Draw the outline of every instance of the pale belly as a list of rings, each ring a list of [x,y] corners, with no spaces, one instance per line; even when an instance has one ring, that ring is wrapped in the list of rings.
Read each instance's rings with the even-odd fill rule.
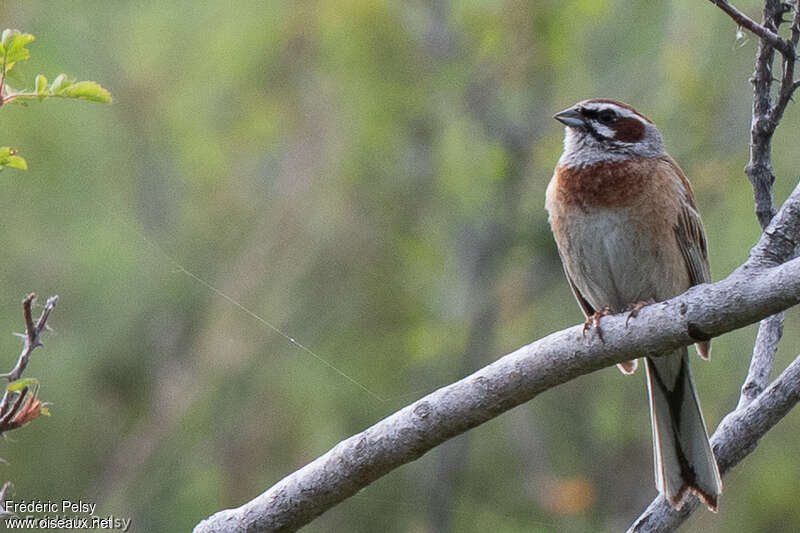
[[[596,310],[607,306],[617,313],[638,302],[652,299],[660,301],[678,294],[689,288],[689,276],[672,228],[661,228],[660,238],[654,238],[652,232],[644,233],[640,224],[636,223],[624,208],[611,210],[596,208],[585,209],[573,207],[567,217],[560,217],[557,242],[565,267],[576,288]]]

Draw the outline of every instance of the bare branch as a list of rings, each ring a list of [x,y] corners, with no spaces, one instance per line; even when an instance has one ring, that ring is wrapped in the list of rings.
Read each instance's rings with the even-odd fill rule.
[[[790,41],[793,54],[789,55],[784,54],[783,61],[783,72],[777,100],[773,109],[770,114],[770,123],[776,128],[783,115],[786,107],[792,99],[793,94],[797,87],[794,78],[795,64],[797,59],[796,54],[798,39],[800,39],[800,6],[794,5],[794,13],[790,29]]]
[[[35,293],[30,293],[23,299],[23,317],[26,328],[25,334],[20,335],[23,339],[23,347],[14,368],[6,374],[0,374],[0,378],[5,378],[10,382],[19,379],[27,366],[31,354],[36,347],[41,346],[40,335],[46,328],[47,320],[57,301],[57,296],[49,297],[38,319],[34,322],[32,312],[32,305],[35,299]],[[34,404],[23,404],[29,390],[27,386],[18,391],[10,391],[6,388],[0,401],[0,433],[20,427],[32,418],[25,417],[25,421],[15,418],[21,409],[26,410],[26,414],[30,414],[34,411],[28,408],[37,408],[43,405],[36,398],[36,387],[31,398]]]
[[[780,49],[765,32],[753,32],[761,37],[756,57],[753,79],[753,102],[751,127],[750,158],[746,167],[746,172],[752,184],[757,217],[762,228],[766,228],[774,213],[773,192],[774,175],[771,160],[771,139],[798,84],[794,80],[796,46],[800,36],[800,10],[795,4],[787,50]],[[771,317],[760,324],[748,375],[743,385],[739,403],[740,407],[752,400],[767,384],[775,352],[783,330],[783,314]],[[784,13],[793,8],[777,0],[766,0],[764,4],[762,27],[768,32],[777,33],[778,26],[782,23]],[[779,48],[783,56],[783,71],[776,103],[771,106],[772,68],[774,57],[774,48]],[[765,259],[780,263],[788,259],[794,253],[795,243],[787,243],[787,246],[771,248],[770,252],[777,256]],[[737,9],[724,2],[713,2],[739,22],[741,18],[730,14]]]
[[[766,227],[775,212],[773,201],[772,186],[775,180],[770,156],[771,148],[771,141],[775,128],[771,119],[772,110],[771,103],[771,89],[773,81],[772,68],[774,57],[774,48],[768,40],[760,39],[757,52],[754,71],[751,81],[753,85],[753,96],[750,149],[750,157],[745,170],[754,190],[755,211],[762,228]],[[777,1],[767,0],[764,7],[763,23],[777,31],[776,19]]]
[[[40,341],[40,334],[45,330],[47,320],[56,303],[58,296],[49,297],[36,323],[33,322],[31,307],[36,295],[33,292],[25,297],[23,304],[24,318],[26,326],[26,330],[23,347],[16,364],[10,372],[4,374],[0,374],[0,378],[4,378],[13,381],[19,379],[27,365],[32,351],[37,347],[43,345]]]
[[[0,517],[10,516],[12,513],[7,512],[5,506],[5,501],[6,501],[10,491],[13,490],[13,484],[7,481],[0,488]]]
[[[737,25],[746,29],[768,43],[774,48],[778,50],[785,55],[794,55],[792,43],[781,37],[773,30],[756,22],[732,5],[726,0],[708,0],[730,16],[737,24]]]
[[[783,332],[784,313],[780,312],[765,319],[760,322],[748,374],[742,387],[738,405],[736,409],[740,409],[754,400],[766,387],[769,382],[769,377],[777,347]]]
[[[455,383],[442,388],[393,414],[364,431],[341,442],[325,454],[282,480],[258,497],[238,508],[219,512],[196,526],[195,533],[238,531],[289,531],[298,528],[392,470],[414,460],[441,443],[492,418],[548,389],[587,373],[640,355],[657,356],[680,346],[718,335],[764,318],[800,301],[800,259],[769,267],[762,261],[771,245],[779,246],[787,239],[797,240],[800,236],[800,190],[798,186],[755,247],[750,259],[726,279],[717,283],[700,285],[673,299],[646,307],[626,328],[626,314],[605,317],[603,325],[605,343],[594,337],[583,339],[581,325],[557,332],[519,349]],[[733,414],[738,417],[753,411],[749,406]],[[773,394],[771,386],[763,394]]]
[[[721,472],[725,474],[756,448],[760,438],[768,431],[800,401],[800,356],[798,356],[771,385],[746,406],[731,413],[722,421],[711,439]],[[691,514],[699,506],[699,500],[693,496],[678,510],[672,509],[663,497],[658,496],[627,532],[629,533],[646,533],[669,532],[676,530]]]

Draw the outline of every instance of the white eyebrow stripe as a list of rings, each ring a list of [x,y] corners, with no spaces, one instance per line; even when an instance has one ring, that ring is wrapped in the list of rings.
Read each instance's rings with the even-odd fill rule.
[[[636,112],[624,107],[612,103],[604,102],[590,102],[583,105],[584,108],[592,111],[599,112],[605,109],[613,110],[617,115],[623,118],[628,118],[632,117],[638,119],[645,125],[648,121]]]

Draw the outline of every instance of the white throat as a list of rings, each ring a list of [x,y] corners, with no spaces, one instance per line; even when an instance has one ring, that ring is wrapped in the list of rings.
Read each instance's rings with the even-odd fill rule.
[[[564,149],[557,164],[569,167],[579,167],[601,162],[622,160],[634,157],[655,157],[663,154],[663,146],[659,138],[652,142],[641,142],[634,144],[615,142],[610,143],[598,140],[588,132],[570,127],[565,127]]]

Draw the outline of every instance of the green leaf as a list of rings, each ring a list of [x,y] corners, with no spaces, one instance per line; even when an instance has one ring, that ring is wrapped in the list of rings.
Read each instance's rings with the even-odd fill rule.
[[[12,382],[7,385],[6,390],[10,392],[18,391],[26,387],[33,385],[38,384],[38,378],[24,378]]]
[[[66,88],[72,84],[72,80],[69,79],[66,74],[61,73],[53,81],[50,86],[50,90],[53,95],[60,95]]]
[[[47,84],[48,80],[44,75],[40,74],[35,77],[35,92],[41,97],[40,99],[44,98],[48,93],[47,88]]]
[[[1,165],[22,170],[26,170],[28,169],[26,160],[19,156],[14,155],[9,157],[4,163],[3,161]]]
[[[6,71],[11,70],[17,61],[28,59],[30,55],[29,51],[24,47],[35,39],[34,35],[22,33],[18,30],[10,29],[5,29],[2,34],[2,41],[0,45],[0,55],[4,56],[5,66]]]
[[[16,150],[11,149],[10,147],[0,147],[0,168],[4,167],[17,168],[15,169],[27,170],[27,164],[24,158],[16,155]]]
[[[92,81],[82,81],[70,85],[64,88],[62,95],[71,98],[79,98],[94,102],[111,103],[111,96],[108,90],[104,88],[97,83]]]

